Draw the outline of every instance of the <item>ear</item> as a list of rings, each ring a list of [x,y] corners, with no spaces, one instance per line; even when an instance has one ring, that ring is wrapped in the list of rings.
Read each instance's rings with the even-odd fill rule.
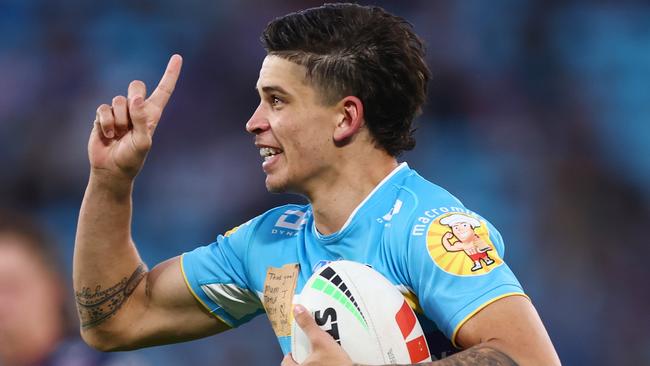
[[[338,103],[341,113],[333,134],[333,138],[336,143],[343,143],[348,140],[359,131],[365,122],[364,119],[364,115],[363,104],[360,99],[354,96],[347,96]]]

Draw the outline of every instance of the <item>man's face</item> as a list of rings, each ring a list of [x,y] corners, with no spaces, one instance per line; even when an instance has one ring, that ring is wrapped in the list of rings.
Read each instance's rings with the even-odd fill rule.
[[[341,115],[334,107],[324,105],[319,93],[306,78],[306,71],[304,67],[276,56],[268,55],[263,62],[256,88],[260,95],[261,102],[246,125],[247,132],[255,134],[255,143],[264,158],[262,167],[267,176],[266,181],[267,189],[272,192],[281,192],[290,191],[300,193],[308,193],[313,187],[314,183],[324,179],[331,170],[335,159],[333,153],[334,145],[332,135],[337,122]]]

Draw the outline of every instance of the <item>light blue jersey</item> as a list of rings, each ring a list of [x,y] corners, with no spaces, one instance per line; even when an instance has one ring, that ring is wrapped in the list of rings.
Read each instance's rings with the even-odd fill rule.
[[[263,295],[268,268],[279,268],[287,264],[300,264],[293,302],[299,303],[299,294],[314,270],[326,262],[343,259],[368,264],[383,275],[401,291],[418,314],[428,339],[432,355],[436,357],[453,352],[449,341],[454,341],[458,329],[476,312],[498,299],[513,295],[525,295],[515,276],[503,261],[504,245],[500,233],[482,217],[464,207],[461,202],[445,190],[429,182],[403,163],[376,187],[355,210],[341,229],[332,235],[321,235],[316,228],[310,205],[289,205],[275,208],[218,237],[216,242],[184,254],[182,258],[183,273],[193,294],[211,313],[233,328],[264,312]],[[285,354],[290,351],[290,335],[279,335],[278,339]]]

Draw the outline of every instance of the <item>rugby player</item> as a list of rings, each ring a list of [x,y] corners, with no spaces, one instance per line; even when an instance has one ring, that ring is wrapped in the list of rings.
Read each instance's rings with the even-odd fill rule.
[[[533,305],[503,259],[504,243],[498,231],[486,219],[467,208],[446,190],[426,180],[396,157],[415,146],[412,123],[424,104],[430,73],[424,59],[424,46],[408,22],[377,7],[344,4],[332,4],[287,15],[270,22],[261,38],[267,52],[256,86],[261,101],[246,124],[262,157],[268,191],[303,194],[310,204],[276,207],[219,236],[215,242],[166,261],[149,270],[142,261],[130,234],[133,184],[152,145],[154,133],[179,76],[182,58],[174,54],[157,88],[148,97],[142,81],[130,82],[127,93],[99,106],[88,146],[91,171],[79,218],[74,255],[74,284],[84,340],[101,350],[125,350],[204,337],[235,327],[259,314],[268,313],[284,354],[283,365],[295,365],[290,353],[290,319],[278,317],[277,303],[299,303],[300,290],[316,268],[329,261],[344,259],[369,264],[394,284],[425,321],[433,360],[446,356],[452,344],[463,350],[438,362],[446,364],[560,364],[557,354]],[[353,363],[331,337],[316,326],[308,311],[296,305],[295,318],[312,340],[313,352],[304,365],[344,365]],[[470,257],[474,249],[459,242],[452,232],[473,234],[481,252],[490,251],[490,262],[478,268]],[[279,273],[293,280],[284,298],[270,297],[264,284]],[[458,224],[472,222],[471,228],[450,230],[441,220],[453,214]]]

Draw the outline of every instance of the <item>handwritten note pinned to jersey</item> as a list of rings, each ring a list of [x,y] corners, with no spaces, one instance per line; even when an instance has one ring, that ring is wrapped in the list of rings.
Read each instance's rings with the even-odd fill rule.
[[[270,267],[268,268],[264,285],[264,306],[273,329],[277,336],[291,336],[292,308],[292,302],[299,271],[299,264],[293,263],[287,264],[280,268]]]

